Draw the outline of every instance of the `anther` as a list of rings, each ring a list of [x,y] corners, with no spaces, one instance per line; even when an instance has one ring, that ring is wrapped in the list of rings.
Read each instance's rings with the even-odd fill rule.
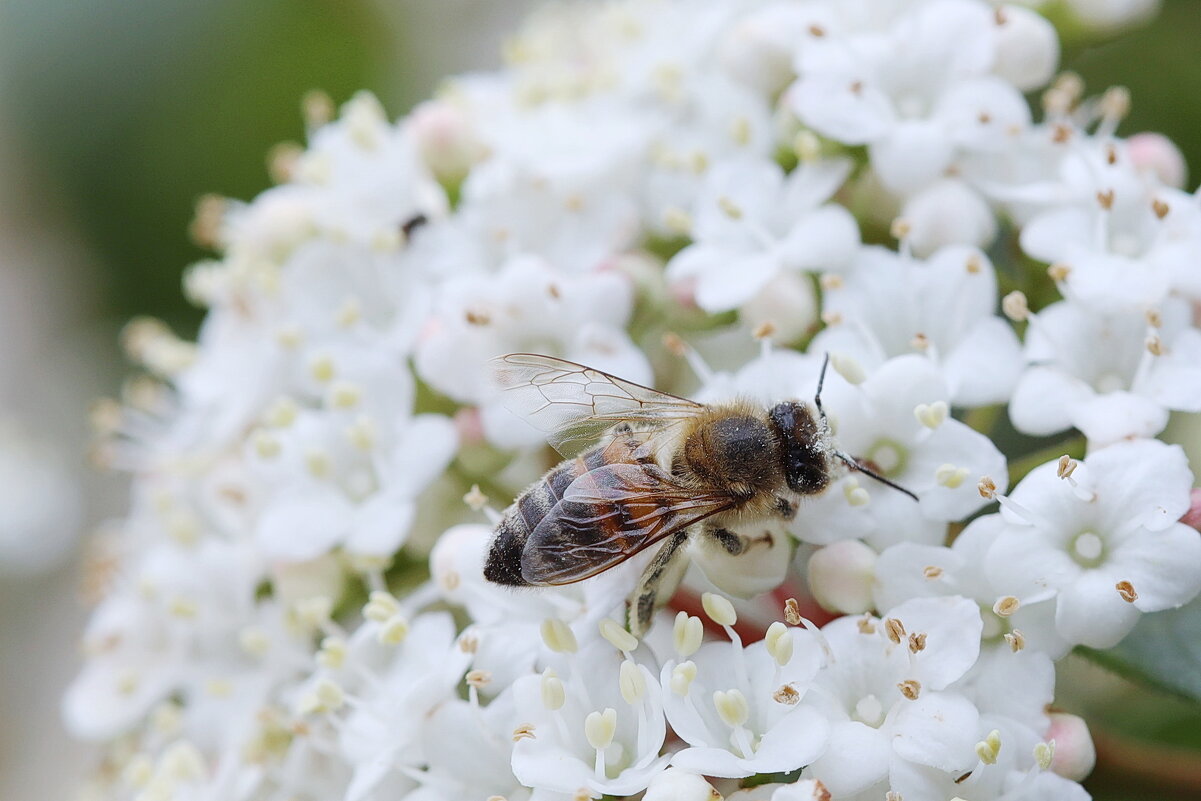
[[[731,602],[725,597],[715,593],[707,592],[702,594],[702,606],[707,615],[717,624],[723,626],[733,626],[737,621],[737,614]]]
[[[1115,586],[1121,598],[1128,603],[1132,603],[1138,599],[1138,595],[1131,582],[1127,580],[1123,580],[1118,582]]]
[[[584,723],[585,736],[590,746],[599,751],[605,750],[612,743],[616,730],[616,711],[612,708],[606,708],[602,711],[592,711],[586,717]]]
[[[611,644],[620,651],[627,653],[636,649],[638,645],[638,639],[615,621],[610,618],[603,618],[599,624],[600,634]]]
[[[676,665],[673,669],[669,682],[669,686],[673,693],[680,696],[686,696],[690,689],[692,683],[695,679],[697,674],[697,669],[695,664],[689,660]]]
[[[934,429],[940,426],[947,418],[949,414],[949,408],[947,403],[940,400],[930,404],[919,404],[915,407],[914,412],[915,418],[923,425],[930,429]]]
[[[627,704],[634,705],[645,695],[645,679],[637,664],[630,659],[626,659],[621,664],[619,671],[619,691]]]
[[[773,657],[777,664],[781,666],[785,665],[790,661],[793,654],[793,641],[791,633],[783,623],[776,621],[769,626],[765,636],[765,644],[769,654]]]
[[[1030,313],[1027,298],[1023,292],[1015,290],[1005,295],[1001,304],[1002,310],[1009,319],[1015,322],[1020,322],[1028,319]]]
[[[1170,211],[1170,207],[1169,204],[1159,199],[1154,199],[1152,202],[1152,210],[1158,219],[1162,219],[1167,216]]]
[[[699,617],[689,615],[686,611],[678,612],[673,625],[673,641],[676,652],[682,657],[689,657],[698,650],[703,638],[703,624]]]
[[[1004,635],[1004,639],[1011,649],[1012,652],[1016,653],[1024,649],[1026,642],[1024,633],[1018,629],[1014,629]]]
[[[1071,272],[1071,267],[1062,263],[1054,263],[1049,266],[1047,270],[1048,276],[1054,281],[1058,283],[1066,281]]]
[[[927,636],[925,633],[910,633],[908,640],[908,645],[910,652],[915,654],[924,650],[926,646]]]
[[[920,682],[914,679],[909,679],[897,684],[898,688],[904,697],[909,700],[915,700],[920,696],[921,688]]]
[[[561,620],[554,618],[545,618],[541,625],[540,632],[543,642],[553,651],[559,653],[575,653],[578,649],[577,639],[570,627]]]
[[[926,566],[923,570],[923,576],[928,580],[935,580],[941,577],[944,572],[942,568],[937,566]]]
[[[899,619],[893,618],[888,618],[883,621],[886,636],[893,644],[899,644],[906,635],[906,632],[903,623]]]
[[[1074,460],[1068,455],[1064,453],[1060,458],[1057,464],[1057,476],[1061,479],[1070,479],[1077,467],[1079,463]]]
[[[800,625],[803,619],[800,610],[799,604],[795,598],[789,598],[785,601],[784,608],[784,616],[787,623],[794,626]]]
[[[481,490],[478,484],[473,484],[468,492],[462,498],[463,502],[474,512],[479,512],[487,506],[489,499]]]
[[[984,498],[988,500],[994,499],[997,494],[997,486],[994,480],[987,476],[983,476],[979,481],[977,487],[979,494]]]
[[[1107,211],[1112,209],[1114,203],[1115,195],[1113,188],[1096,192],[1096,198],[1098,203],[1102,209]]]
[[[797,704],[800,699],[800,693],[790,684],[786,684],[777,689],[772,696],[773,700],[778,703],[791,706]]]
[[[996,601],[992,608],[993,612],[1000,617],[1008,617],[1014,614],[1020,609],[1021,603],[1019,599],[1013,596],[1003,596]]]
[[[521,724],[513,730],[512,737],[512,742],[517,742],[523,739],[536,739],[534,724]]]

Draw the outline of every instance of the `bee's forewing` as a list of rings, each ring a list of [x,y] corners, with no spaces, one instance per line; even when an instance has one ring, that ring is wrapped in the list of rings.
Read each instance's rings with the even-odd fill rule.
[[[532,584],[565,584],[589,578],[622,562],[649,546],[708,517],[733,507],[734,499],[722,490],[696,490],[679,485],[665,472],[654,465],[619,463],[605,465],[580,475],[569,485],[552,511],[534,528],[524,546],[521,569],[523,577]]]
[[[492,360],[494,383],[502,392],[502,401],[507,408],[547,434],[549,443],[566,456],[574,455],[620,421],[644,424],[664,424],[696,416],[705,409],[701,404],[628,381],[596,369],[565,360],[537,354],[509,354]]]

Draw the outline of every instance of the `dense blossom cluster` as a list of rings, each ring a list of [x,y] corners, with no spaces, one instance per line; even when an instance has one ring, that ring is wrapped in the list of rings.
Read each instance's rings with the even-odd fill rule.
[[[643,796],[646,800],[905,801],[1082,800],[1093,747],[1080,719],[1051,712],[1056,660],[1074,646],[1113,647],[1144,614],[1183,605],[1201,590],[1201,535],[1182,523],[1194,478],[1181,448],[1156,440],[1171,411],[1201,411],[1201,213],[1170,142],[1114,134],[1129,101],[1119,89],[1089,98],[1073,75],[1057,77],[1057,30],[1033,9],[974,0],[631,0],[546,10],[510,42],[504,71],[461,77],[397,124],[365,93],[328,121],[314,98],[308,147],[278,153],[282,183],[246,204],[207,205],[197,225],[221,254],[187,273],[186,292],[210,309],[195,345],[148,321],[131,325],[126,341],[149,375],[131,384],[120,414],[107,410],[102,456],[135,474],[131,506],[92,568],[105,590],[83,639],[88,662],[64,700],[74,733],[109,744],[93,797],[162,800],[518,801]],[[480,571],[498,509],[554,462],[542,436],[499,403],[485,363],[502,352],[549,353],[704,401],[812,399],[824,353],[832,365],[823,396],[840,446],[918,496],[917,502],[858,473],[843,472],[769,542],[738,558],[697,548],[680,590],[641,641],[626,626],[626,602],[649,552],[579,585],[521,593],[487,583]],[[1041,113],[1033,115],[1022,93],[1044,89]],[[997,434],[1006,415],[1018,431],[1045,441]]]

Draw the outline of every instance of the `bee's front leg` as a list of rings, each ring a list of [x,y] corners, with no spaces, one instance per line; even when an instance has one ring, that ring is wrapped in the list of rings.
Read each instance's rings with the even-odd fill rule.
[[[683,557],[690,532],[685,530],[670,537],[655,555],[642,574],[630,600],[629,625],[631,633],[641,638],[650,627],[655,610],[664,603],[682,579],[686,561]]]

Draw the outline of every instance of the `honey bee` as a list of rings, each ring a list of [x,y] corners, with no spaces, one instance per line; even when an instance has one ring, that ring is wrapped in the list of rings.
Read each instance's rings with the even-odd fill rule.
[[[790,399],[768,408],[744,401],[706,405],[630,382],[599,370],[549,356],[518,353],[494,359],[494,377],[507,407],[547,433],[549,442],[567,458],[517,497],[498,522],[483,571],[487,580],[509,586],[564,585],[592,577],[659,543],[663,543],[642,574],[630,600],[629,629],[639,637],[648,627],[666,587],[682,574],[679,558],[691,536],[699,538],[737,557],[759,541],[740,532],[757,521],[793,519],[802,498],[824,492],[840,469],[858,470],[918,500],[914,494],[881,476],[836,447],[820,399],[828,359],[823,363],[813,407]],[[580,446],[595,442],[577,455]]]

